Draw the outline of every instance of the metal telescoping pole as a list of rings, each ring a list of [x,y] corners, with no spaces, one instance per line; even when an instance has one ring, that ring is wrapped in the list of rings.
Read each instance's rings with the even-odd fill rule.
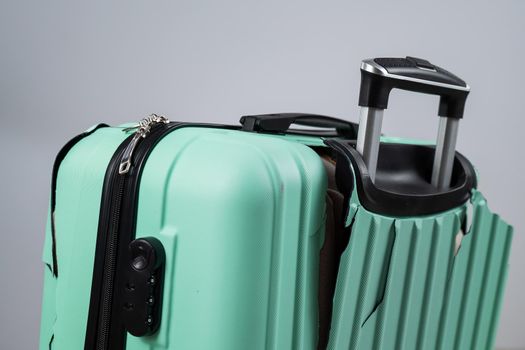
[[[459,119],[454,118],[440,117],[438,133],[431,182],[433,186],[440,190],[446,189],[450,186],[451,178],[454,162],[456,145],[459,123]]]
[[[361,154],[367,167],[370,178],[374,183],[376,172],[377,164],[383,116],[384,109],[368,107],[361,107],[360,112],[360,118],[357,141],[356,147],[357,151]]]

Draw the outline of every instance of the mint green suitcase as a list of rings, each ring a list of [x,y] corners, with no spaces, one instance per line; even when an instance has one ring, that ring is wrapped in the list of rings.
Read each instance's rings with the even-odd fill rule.
[[[207,127],[158,125],[140,144],[144,144],[156,132],[170,129],[158,143],[142,169],[136,214],[136,237],[154,237],[162,242],[166,257],[160,326],[154,335],[138,337],[126,335],[124,327],[111,329],[100,346],[98,338],[88,345],[90,302],[92,295],[93,273],[105,172],[115,151],[129,135],[124,128],[101,128],[77,143],[64,158],[57,175],[56,205],[53,211],[55,240],[53,245],[52,228],[48,227],[44,259],[46,263],[44,301],[40,348],[65,349],[119,349],[125,341],[125,349],[191,349],[314,348],[317,338],[317,274],[322,236],[326,176],[320,159],[313,150],[302,144],[241,131]],[[131,201],[128,195],[121,192],[122,201]],[[56,252],[55,270],[53,270],[53,246]],[[115,177],[126,177],[133,174],[120,174]],[[131,221],[128,215],[120,220]]]
[[[362,110],[360,126],[325,116],[293,113],[242,117],[240,126],[170,122],[162,116],[152,115],[138,123],[114,127],[99,125],[76,137],[61,150],[54,165],[50,208],[43,259],[46,266],[39,349],[135,349],[219,349],[487,349],[492,348],[505,282],[512,228],[489,210],[483,197],[476,188],[476,176],[471,164],[451,147],[469,87],[457,90],[455,77],[428,63],[411,58],[400,61],[379,61],[362,67],[363,77],[360,103]],[[440,115],[444,115],[437,148],[400,139],[379,139],[381,119],[391,87],[441,94]],[[403,66],[405,71],[387,72],[388,65]],[[291,124],[308,125],[309,129],[290,129]]]

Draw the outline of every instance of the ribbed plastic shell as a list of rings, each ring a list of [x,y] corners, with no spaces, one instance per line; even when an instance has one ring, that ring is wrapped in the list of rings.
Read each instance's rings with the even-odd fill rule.
[[[337,284],[329,349],[333,350],[362,349],[441,349],[445,350],[462,349],[493,349],[500,308],[506,279],[509,250],[513,228],[488,209],[486,201],[479,192],[473,191],[471,216],[467,221],[472,220],[472,225],[462,240],[456,255],[456,240],[466,214],[467,205],[435,216],[416,218],[391,218],[373,214],[357,205],[349,244],[342,257]]]
[[[212,349],[235,350],[258,349],[314,349],[317,343],[318,323],[317,306],[319,256],[324,232],[324,201],[327,183],[326,174],[319,156],[309,147],[270,136],[231,130],[185,127],[164,137],[153,150],[144,167],[139,190],[136,237],[153,236],[161,241],[166,252],[162,316],[159,331],[154,336],[140,337],[127,336],[126,350],[160,349]],[[45,274],[40,349],[66,350],[83,349],[90,297],[103,180],[107,165],[115,150],[127,135],[118,128],[102,128],[75,145],[63,161],[57,178],[56,233],[56,248],[60,273],[57,278],[51,273],[52,247],[51,231],[48,225],[44,250]]]

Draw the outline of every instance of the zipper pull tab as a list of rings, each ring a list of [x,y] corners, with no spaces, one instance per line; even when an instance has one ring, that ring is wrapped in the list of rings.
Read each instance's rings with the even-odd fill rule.
[[[123,154],[120,165],[119,166],[119,174],[125,174],[130,170],[131,164],[131,157],[136,146],[143,137],[141,134],[137,133],[136,132],[131,141],[126,148]]]
[[[149,133],[154,125],[162,123],[166,124],[170,122],[166,117],[156,114],[152,114],[147,117],[141,120],[136,127],[128,128],[122,130],[125,132],[136,129],[135,133],[129,144],[128,144],[123,153],[119,167],[119,174],[123,175],[124,174],[128,173],[131,167],[131,159],[134,151],[136,147],[139,143],[141,139],[146,138]]]

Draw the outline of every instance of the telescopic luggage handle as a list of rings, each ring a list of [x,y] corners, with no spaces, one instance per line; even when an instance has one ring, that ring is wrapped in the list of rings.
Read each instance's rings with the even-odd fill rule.
[[[290,127],[293,124],[314,127],[335,129],[335,135],[328,136],[344,136],[355,137],[357,126],[356,124],[340,119],[323,115],[302,113],[276,113],[272,114],[249,115],[241,117],[240,122],[243,125],[242,130],[247,131],[280,133],[291,132]],[[319,133],[305,130],[293,130],[294,133],[309,134],[317,135]],[[329,135],[325,133],[324,135]]]
[[[361,66],[361,83],[359,100],[360,112],[360,121],[356,149],[363,157],[372,181],[374,181],[377,165],[377,160],[380,140],[383,111],[387,108],[390,91],[395,88],[416,92],[439,95],[440,99],[438,115],[440,119],[431,183],[439,189],[445,189],[449,186],[453,167],[459,120],[463,117],[465,102],[470,89],[468,85],[461,79],[453,74],[423,59],[408,56],[404,58],[379,58],[363,60]]]

